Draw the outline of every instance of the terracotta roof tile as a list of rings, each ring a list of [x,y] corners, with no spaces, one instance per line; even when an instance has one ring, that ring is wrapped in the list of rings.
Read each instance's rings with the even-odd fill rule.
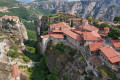
[[[102,21],[99,21],[98,23],[99,25],[105,22]]]
[[[100,30],[99,33],[101,36],[107,36],[108,32],[109,34],[109,29],[111,29],[107,27],[105,28],[103,29],[105,30]]]
[[[100,35],[96,32],[83,32],[83,36],[85,41],[102,41],[102,39]]]
[[[84,32],[77,29],[72,29],[70,30],[76,33],[81,34]]]
[[[81,41],[82,39],[83,38],[79,35],[69,30],[68,31],[64,31],[65,34],[78,41]]]
[[[120,56],[113,48],[109,46],[106,46],[99,49],[103,52],[103,53],[109,60],[112,64],[113,63],[120,62]]]
[[[88,20],[87,19],[83,19],[82,22],[88,22]]]
[[[40,37],[44,38],[48,38],[49,37],[48,33],[47,35],[43,35]]]
[[[118,23],[113,23],[112,25],[115,27],[119,26],[120,24]]]
[[[59,39],[64,39],[64,36],[61,34],[50,34],[51,37]]]
[[[99,42],[91,43],[89,45],[90,51],[95,51],[104,46],[105,46],[103,41]]]
[[[120,48],[120,41],[115,40],[111,40],[112,43],[115,48]]]
[[[62,33],[63,31],[59,29],[56,29],[51,32],[59,33]]]
[[[86,24],[88,25],[79,25],[78,27],[82,28],[89,31],[98,31],[99,29],[95,27],[90,25],[91,24]]]
[[[60,22],[56,24],[52,24],[51,23],[50,28],[63,28],[61,29],[66,28],[70,28],[69,24],[68,26],[67,23],[61,22]]]
[[[18,66],[16,65],[12,65],[12,78],[15,78],[19,76],[18,70]]]
[[[19,17],[17,16],[8,16],[6,15],[1,18],[6,19],[19,19]]]

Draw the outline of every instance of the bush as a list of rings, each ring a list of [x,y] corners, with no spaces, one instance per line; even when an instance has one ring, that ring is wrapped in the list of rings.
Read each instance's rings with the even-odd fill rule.
[[[108,23],[102,23],[100,26],[101,31],[102,30],[106,27],[110,27]]]
[[[27,56],[23,56],[23,58],[22,58],[26,63],[30,62],[30,60]]]
[[[64,44],[56,44],[55,47],[57,52],[60,53],[65,53],[66,46],[65,48]]]
[[[120,17],[118,16],[116,17],[115,17],[113,21],[116,22],[120,22]]]
[[[113,38],[114,39],[118,39],[116,38],[120,37],[120,29],[111,29],[113,30],[109,32],[108,35],[108,36]]]

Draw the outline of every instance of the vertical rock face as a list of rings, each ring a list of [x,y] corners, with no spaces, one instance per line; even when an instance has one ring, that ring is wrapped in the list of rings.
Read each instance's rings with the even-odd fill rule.
[[[93,0],[89,1],[91,0],[86,1],[82,0],[84,1],[77,1],[69,2],[66,0],[61,0],[63,1],[59,0],[52,0],[51,2],[51,0],[48,2],[39,3],[39,7],[45,9],[55,10],[54,11],[55,13],[60,12],[68,12],[72,14],[76,14],[81,17],[86,18],[88,18],[88,16],[94,16],[95,19],[99,19],[103,18],[101,19],[108,21],[112,21],[114,17],[120,15],[119,10],[120,12],[119,7],[120,9],[119,5],[120,7],[119,3],[120,5],[120,0],[103,0],[99,1],[101,0],[96,1],[98,0],[94,1]]]
[[[28,39],[27,32],[27,31],[24,25],[22,24],[24,23],[21,23],[17,24],[13,27],[17,29],[23,39],[26,40]]]

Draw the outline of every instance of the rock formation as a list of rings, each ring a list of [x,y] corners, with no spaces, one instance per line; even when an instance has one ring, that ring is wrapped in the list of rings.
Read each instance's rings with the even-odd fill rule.
[[[65,1],[53,0],[53,1],[38,3],[37,2],[37,6],[41,7],[40,8],[53,10],[55,13],[60,12],[68,12],[72,14],[76,14],[81,17],[86,18],[88,18],[90,16],[94,16],[95,19],[101,19],[107,21],[113,21],[114,17],[116,16],[120,16],[120,4],[119,6],[120,0],[100,0],[96,1],[98,0],[94,1],[93,0],[89,1],[91,0],[86,1],[82,0],[83,1],[77,1],[67,2],[67,0]]]

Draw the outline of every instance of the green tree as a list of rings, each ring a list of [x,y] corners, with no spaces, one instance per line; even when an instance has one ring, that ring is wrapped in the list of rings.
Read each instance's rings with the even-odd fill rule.
[[[71,27],[73,27],[74,26],[73,19],[71,21]]]
[[[90,23],[90,25],[93,21],[93,18],[88,18],[88,20]]]
[[[51,73],[53,74],[48,75],[47,80],[58,80],[57,76],[58,72],[58,70],[57,69],[53,69],[55,70]]]
[[[116,38],[120,37],[120,29],[112,29],[108,34],[108,36],[113,38],[114,39],[118,39]]]
[[[22,58],[26,63],[29,62],[30,62],[30,60],[27,56],[23,56],[23,58]]]
[[[102,23],[100,26],[101,31],[102,30],[106,27],[110,27],[108,23]]]
[[[83,18],[81,18],[80,23],[83,24]]]
[[[11,51],[9,51],[7,55],[11,57],[12,57],[14,53]]]
[[[113,21],[116,22],[120,22],[120,17],[118,16],[116,16]]]
[[[99,27],[98,20],[95,20],[93,23],[94,26]]]

